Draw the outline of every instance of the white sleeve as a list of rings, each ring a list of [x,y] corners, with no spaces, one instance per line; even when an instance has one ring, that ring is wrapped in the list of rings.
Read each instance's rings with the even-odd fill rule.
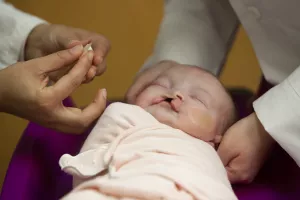
[[[300,67],[298,67],[287,79],[267,92],[267,93],[254,102],[254,109],[259,119],[263,125],[265,129],[297,163],[300,167]]]
[[[142,69],[143,70],[151,65],[163,60],[172,60],[184,64],[198,66],[217,74],[223,62],[238,24],[236,16],[231,6],[228,1],[210,0],[165,0],[164,16],[160,28],[154,51],[151,57],[147,60]]]
[[[43,20],[31,15],[18,10],[11,5],[3,2],[4,1],[0,0],[0,52],[0,70],[23,59],[23,53],[27,37],[33,28],[37,26],[38,24],[45,23]]]

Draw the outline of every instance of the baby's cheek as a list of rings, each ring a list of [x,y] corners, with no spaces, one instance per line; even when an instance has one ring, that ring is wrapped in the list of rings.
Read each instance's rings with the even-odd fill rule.
[[[196,108],[188,111],[188,116],[187,114],[189,125],[187,123],[187,127],[189,126],[190,131],[189,131],[192,136],[199,138],[203,140],[208,141],[214,138],[215,134],[214,132],[215,128],[215,122],[211,114],[206,110],[200,110]]]
[[[188,117],[191,123],[201,126],[210,127],[213,125],[213,121],[211,116],[209,112],[204,110],[200,110],[196,108],[188,111]]]

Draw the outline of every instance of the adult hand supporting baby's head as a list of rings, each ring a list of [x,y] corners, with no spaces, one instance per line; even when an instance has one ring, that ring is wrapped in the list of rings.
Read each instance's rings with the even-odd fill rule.
[[[272,147],[275,143],[273,139],[265,130],[254,112],[252,114],[234,124],[225,134],[218,149],[218,153],[222,161],[226,168],[231,183],[248,183],[252,182],[255,177],[264,163],[264,162],[271,151]]]
[[[157,120],[174,128],[179,129],[195,137],[214,145],[219,141],[223,132],[233,123],[234,117],[234,106],[230,97],[220,82],[215,76],[199,67],[189,65],[185,65],[170,61],[164,61],[155,65],[140,73],[132,86],[127,93],[127,103],[135,104],[143,108],[153,115]]]
[[[74,28],[62,25],[46,24],[41,24],[34,28],[29,35],[26,42],[24,59],[28,60],[44,56],[79,45],[85,46],[86,44],[91,43],[94,54],[92,65],[86,76],[84,83],[90,82],[95,76],[100,75],[105,72],[106,68],[106,58],[109,52],[110,48],[110,42],[103,36],[99,34],[76,28]],[[53,81],[56,81],[64,75],[69,71],[71,67],[48,74]]]
[[[173,61],[162,61],[157,64],[153,66],[150,67],[144,71],[139,74],[136,78],[131,86],[127,92],[125,96],[127,102],[131,104],[134,104],[136,101],[137,96],[150,84],[161,74],[166,70],[175,65],[179,65],[179,64]]]

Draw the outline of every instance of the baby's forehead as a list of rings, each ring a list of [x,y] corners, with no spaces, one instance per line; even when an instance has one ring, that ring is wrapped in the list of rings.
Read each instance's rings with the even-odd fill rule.
[[[201,88],[202,87],[218,87],[220,90],[222,86],[217,78],[212,74],[198,67],[192,66],[177,66],[171,68],[167,70],[158,77],[159,80],[171,81],[172,83],[177,84],[183,84],[186,86],[194,87],[197,86]]]

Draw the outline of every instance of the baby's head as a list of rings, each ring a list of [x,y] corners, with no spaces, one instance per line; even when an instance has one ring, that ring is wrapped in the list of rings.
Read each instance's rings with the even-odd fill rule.
[[[235,112],[234,105],[231,98],[217,78],[208,72],[196,67],[188,66],[183,66],[177,65],[166,70],[142,91],[137,97],[136,104],[150,113],[160,122],[181,130],[204,141],[209,142],[214,144],[219,143],[223,134],[227,129],[235,120]]]

